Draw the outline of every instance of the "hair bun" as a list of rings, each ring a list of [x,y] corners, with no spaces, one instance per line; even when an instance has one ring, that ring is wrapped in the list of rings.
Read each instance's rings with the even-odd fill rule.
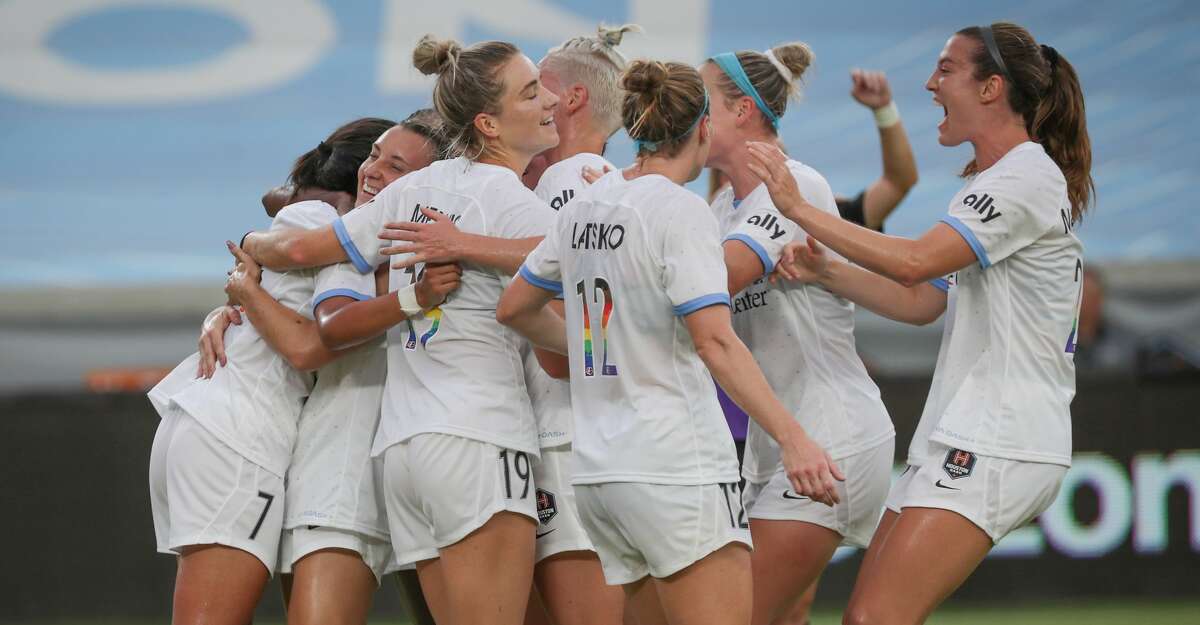
[[[597,39],[603,44],[611,48],[619,45],[622,41],[624,34],[628,32],[642,32],[641,27],[635,24],[626,24],[615,28],[606,26],[602,24],[598,28],[597,35]]]
[[[659,95],[663,90],[668,77],[668,68],[663,62],[648,60],[635,60],[630,65],[623,77],[622,86],[627,92],[652,97]]]
[[[814,54],[810,46],[803,42],[791,42],[771,47],[771,52],[780,63],[790,71],[792,80],[800,80],[814,60]]]
[[[413,65],[424,75],[442,74],[450,68],[454,66],[462,49],[461,45],[453,40],[439,40],[430,35],[424,35],[416,46],[413,53]]]

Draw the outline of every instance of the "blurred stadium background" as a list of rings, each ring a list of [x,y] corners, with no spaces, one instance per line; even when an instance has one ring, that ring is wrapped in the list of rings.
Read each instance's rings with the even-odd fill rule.
[[[399,119],[428,102],[429,81],[410,68],[411,45],[426,31],[468,42],[496,37],[515,41],[534,59],[564,38],[593,32],[597,23],[640,22],[647,34],[627,37],[624,53],[697,62],[716,52],[803,39],[817,51],[802,103],[785,118],[781,133],[792,154],[823,172],[837,191],[851,196],[880,174],[877,136],[870,114],[848,96],[851,67],[886,70],[918,160],[921,182],[886,224],[890,233],[916,236],[943,214],[970,148],[939,148],[934,127],[942,115],[922,87],[947,36],[964,26],[1004,19],[1020,22],[1075,63],[1086,93],[1099,201],[1079,231],[1090,263],[1103,274],[1092,356],[1080,345],[1079,393],[1074,406],[1077,458],[1058,502],[1036,524],[1007,538],[932,623],[1200,623],[1200,282],[1200,216],[1193,191],[1200,178],[1200,132],[1190,115],[1200,108],[1200,5],[1184,0],[1147,3],[1083,0],[965,3],[624,0],[604,4],[575,0],[472,0],[339,2],[312,0],[0,0],[0,139],[0,439],[7,564],[0,573],[0,622],[161,622],[169,612],[174,563],[154,552],[146,485],[146,461],[157,418],[140,391],[193,350],[201,316],[219,302],[228,256],[222,242],[268,223],[257,198],[284,180],[292,160],[342,122],[365,114]],[[860,313],[859,342],[901,432],[896,449],[905,449],[926,393],[941,326],[909,328]],[[857,556],[847,551],[831,567],[818,597],[816,623],[836,623],[857,569]],[[384,588],[375,611],[384,622],[399,619],[391,587]],[[610,161],[628,163],[632,144],[620,135],[610,145]],[[280,617],[273,591],[259,611],[267,621]]]

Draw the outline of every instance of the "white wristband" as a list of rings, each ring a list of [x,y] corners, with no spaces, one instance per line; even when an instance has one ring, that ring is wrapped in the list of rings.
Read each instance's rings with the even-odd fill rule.
[[[422,314],[423,310],[418,302],[415,289],[415,283],[410,285],[397,291],[397,298],[402,311],[406,317],[411,318]]]
[[[879,109],[873,109],[873,113],[875,117],[877,127],[881,129],[888,128],[894,125],[900,121],[900,116],[894,100]]]

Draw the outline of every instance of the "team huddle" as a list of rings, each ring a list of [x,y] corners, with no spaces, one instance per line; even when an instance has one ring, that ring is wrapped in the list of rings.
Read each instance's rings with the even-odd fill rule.
[[[225,287],[230,301],[205,319],[200,348],[149,393],[162,418],[150,458],[150,489],[158,550],[178,556],[174,622],[248,624],[270,576],[282,573],[289,623],[365,623],[380,580],[395,571],[418,622],[598,624],[801,623],[794,607],[843,544],[866,548],[845,623],[920,623],[967,578],[995,543],[1048,508],[1070,463],[1074,333],[1081,293],[1082,248],[1073,231],[1093,195],[1082,94],[1072,65],[1015,23],[964,28],[949,38],[925,87],[946,113],[937,130],[941,145],[973,144],[974,156],[944,218],[918,239],[888,236],[843,219],[825,177],[784,153],[777,128],[813,56],[804,43],[715,55],[699,65],[626,58],[616,49],[631,26],[567,40],[535,64],[510,42],[459,43],[424,37],[413,50],[414,67],[436,78],[432,105],[399,123],[370,117],[345,124],[295,163],[288,185],[264,196],[273,225],[228,245],[236,261]],[[892,484],[895,433],[888,413],[854,345],[854,304],[890,319],[922,325],[945,314],[945,327],[931,389],[901,477]],[[741,467],[716,385],[751,417]],[[621,169],[603,158],[607,140],[622,127],[635,142],[636,161]],[[708,202],[685,187],[707,168],[730,183]]]

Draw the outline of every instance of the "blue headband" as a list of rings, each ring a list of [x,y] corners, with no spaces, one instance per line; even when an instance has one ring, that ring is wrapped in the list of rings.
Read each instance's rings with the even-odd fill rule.
[[[715,55],[711,59],[734,83],[743,93],[752,98],[762,113],[770,122],[774,128],[778,129],[780,117],[771,110],[751,82],[735,53],[728,52]]]
[[[709,106],[709,97],[706,89],[704,92],[705,101],[701,111],[695,120],[688,129],[676,137],[671,138],[663,141],[671,141],[682,139],[694,131],[708,112]],[[662,141],[635,140],[635,152],[639,152],[643,149],[653,152],[658,150]]]

